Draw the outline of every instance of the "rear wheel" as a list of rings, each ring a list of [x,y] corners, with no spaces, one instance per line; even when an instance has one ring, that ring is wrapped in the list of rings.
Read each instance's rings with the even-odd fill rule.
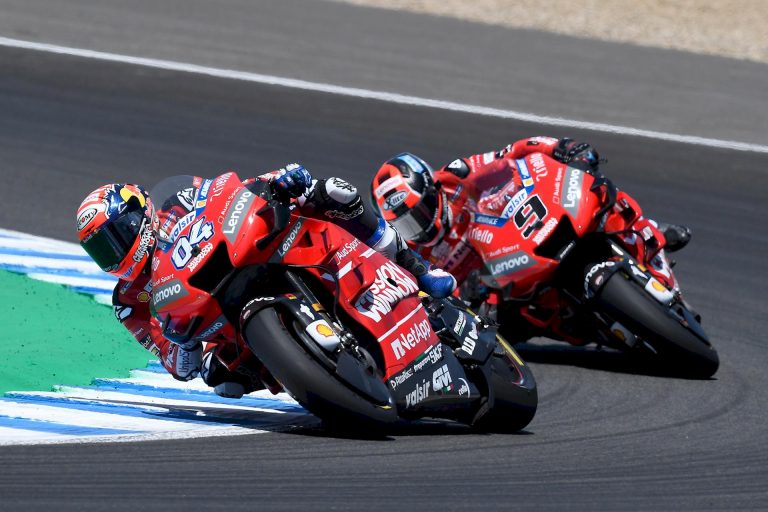
[[[391,396],[387,403],[376,403],[363,397],[348,385],[340,380],[325,367],[311,354],[300,345],[290,317],[284,317],[271,307],[255,313],[244,328],[244,336],[250,348],[272,374],[292,395],[300,404],[330,425],[343,427],[380,428],[398,421],[398,414]]]
[[[696,335],[691,329],[686,327],[669,309],[657,301],[621,272],[616,272],[607,280],[597,298],[599,308],[643,340],[651,349],[648,357],[661,369],[678,376],[692,378],[709,378],[716,372],[719,366],[718,354],[708,341]],[[696,322],[691,317],[689,321]]]

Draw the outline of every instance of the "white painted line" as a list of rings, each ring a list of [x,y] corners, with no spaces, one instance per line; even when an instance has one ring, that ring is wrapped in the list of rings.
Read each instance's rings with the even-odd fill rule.
[[[8,239],[0,239],[0,247],[18,247],[21,243],[21,248],[47,250],[46,249],[62,250],[67,254],[86,255],[85,251],[76,243],[68,242],[26,233],[18,231],[0,228],[0,236],[5,237],[13,237]]]
[[[33,420],[64,424],[69,426],[109,428],[119,430],[133,430],[151,432],[202,429],[208,426],[150,417],[143,418],[98,412],[94,412],[72,409],[61,408],[49,405],[31,404],[20,402],[5,401],[0,403],[0,415]]]
[[[35,251],[49,253],[54,253],[69,256],[81,257],[87,255],[83,249],[78,245],[51,239],[32,239],[20,237],[16,238],[6,238],[4,237],[0,239],[0,251],[9,249],[21,251]],[[4,230],[0,230],[0,233],[10,236],[16,236],[15,232],[11,232]]]
[[[194,394],[188,399],[153,397],[99,389],[89,389],[65,386],[57,387],[57,391],[49,392],[24,392],[23,396],[37,397],[64,398],[85,403],[104,404],[115,404],[124,403],[147,408],[157,408],[179,406],[190,408],[204,408],[225,411],[237,411],[245,413],[255,412],[273,415],[280,415],[289,414],[289,412],[263,407],[256,407],[249,405],[238,405],[237,401],[233,399],[234,404],[225,404],[195,400]],[[105,427],[102,423],[94,422],[90,426]],[[53,403],[49,406],[56,408],[57,404]],[[249,397],[255,397],[252,393]],[[116,409],[115,413],[120,414]]]
[[[7,265],[13,265],[28,268],[30,272],[41,269],[51,269],[76,271],[84,275],[98,276],[96,278],[113,287],[118,280],[105,273],[93,262],[75,259],[59,258],[49,258],[36,256],[4,254],[0,250],[0,263]]]
[[[17,429],[8,429],[0,430],[0,446],[13,445],[35,445],[107,443],[169,440],[244,435],[261,434],[280,429],[279,425],[272,427],[268,430],[233,426],[229,427],[210,427],[204,430],[189,430],[150,432],[138,434],[126,434],[95,436],[82,436],[60,435],[52,433],[41,434],[37,432],[22,431]],[[292,425],[286,425],[281,429],[289,431]]]
[[[43,434],[37,431],[5,427],[0,427],[0,446],[14,444],[38,444],[42,438],[48,443],[64,440],[69,440],[71,436],[51,432]]]
[[[132,56],[50,44],[0,37],[0,46],[39,51],[142,66],[174,71],[184,72],[310,91],[389,102],[398,104],[424,107],[526,122],[648,138],[652,139],[741,151],[768,153],[768,145],[763,145],[640,129],[616,125],[575,120],[516,111],[419,97],[308,81],[228,69],[217,68],[167,60]]]

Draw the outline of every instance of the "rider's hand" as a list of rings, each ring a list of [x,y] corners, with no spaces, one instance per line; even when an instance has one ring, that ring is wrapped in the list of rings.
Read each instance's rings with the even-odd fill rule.
[[[600,157],[597,151],[590,145],[586,143],[582,143],[577,145],[568,152],[569,162],[575,167],[579,167],[588,170],[597,171],[600,161]]]
[[[273,186],[276,193],[283,198],[286,199],[298,197],[305,193],[312,183],[312,176],[304,167],[297,163],[293,163],[285,166],[276,172],[277,176],[273,179]]]
[[[563,138],[553,152],[553,157],[562,162],[585,171],[592,172],[597,172],[600,161],[599,153],[589,144],[583,142],[578,143],[568,138]]]

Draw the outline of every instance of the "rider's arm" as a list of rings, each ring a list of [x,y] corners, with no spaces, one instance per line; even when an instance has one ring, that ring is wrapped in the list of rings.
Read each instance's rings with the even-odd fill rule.
[[[592,146],[584,142],[578,142],[567,137],[559,139],[543,136],[538,136],[519,140],[505,147],[496,154],[500,157],[515,159],[520,158],[536,152],[545,154],[559,161],[580,167],[589,168],[596,168],[599,161],[599,154]]]
[[[164,367],[175,379],[186,381],[194,378],[199,374],[203,347],[199,346],[187,350],[171,342],[162,336],[161,328],[158,321],[150,315],[148,303],[143,302],[129,303],[122,297],[118,290],[127,283],[120,281],[116,287],[113,296],[113,306],[115,315],[117,319],[145,349],[157,356]]]
[[[304,167],[296,163],[286,165],[283,168],[260,175],[254,179],[269,182],[273,192],[279,199],[302,204],[304,199],[316,184],[318,180],[314,180],[311,175]],[[246,180],[246,183],[252,180]]]

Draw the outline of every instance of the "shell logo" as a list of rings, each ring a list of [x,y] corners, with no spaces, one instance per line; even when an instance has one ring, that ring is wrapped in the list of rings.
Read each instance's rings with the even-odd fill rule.
[[[661,283],[654,279],[651,282],[652,287],[657,291],[662,292],[666,292],[668,291],[666,287],[664,287]]]
[[[329,337],[334,336],[334,332],[333,331],[328,325],[321,323],[320,323],[316,325],[316,331],[321,335],[325,337]]]
[[[616,337],[618,339],[623,342],[627,340],[626,339],[625,333],[618,329],[613,329],[612,332]]]
[[[142,291],[137,295],[137,299],[141,302],[148,302],[151,298],[150,294],[146,291]]]

